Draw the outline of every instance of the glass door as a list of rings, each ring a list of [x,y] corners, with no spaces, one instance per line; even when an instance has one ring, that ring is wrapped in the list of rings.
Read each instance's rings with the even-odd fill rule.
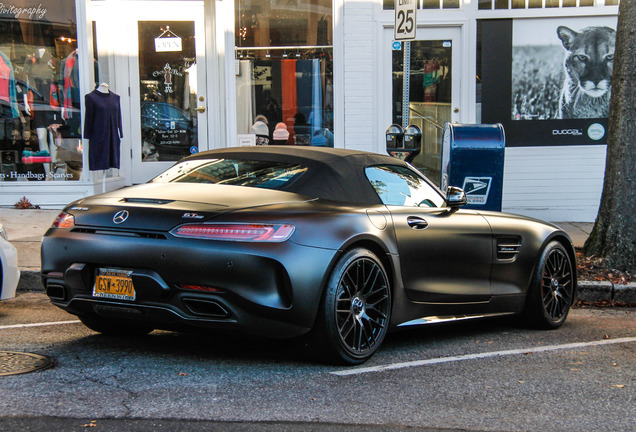
[[[422,141],[420,154],[414,159],[413,164],[435,182],[439,182],[441,167],[441,148],[443,128],[446,122],[460,122],[459,87],[460,74],[458,68],[460,30],[456,28],[417,29],[417,40],[410,41],[410,67],[409,80],[405,81],[404,55],[405,43],[388,45],[391,49],[391,97],[391,122],[403,126],[405,112],[404,96],[408,97],[408,125],[417,125],[422,131]],[[407,93],[403,92],[406,85]]]
[[[133,127],[132,153],[133,161],[133,183],[146,182],[185,156],[207,149],[207,105],[205,83],[205,60],[203,15],[203,5],[184,5],[174,8],[162,8],[158,11],[141,13],[136,23],[137,50],[130,65],[131,75],[131,111],[134,119],[138,119],[138,125]]]

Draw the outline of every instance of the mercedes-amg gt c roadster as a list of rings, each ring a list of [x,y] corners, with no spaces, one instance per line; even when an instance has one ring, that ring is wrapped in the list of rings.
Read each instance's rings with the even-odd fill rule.
[[[42,280],[53,304],[77,316],[89,329],[114,335],[143,335],[155,329],[180,330],[201,328],[246,332],[276,338],[305,337],[311,353],[326,361],[345,364],[361,364],[376,352],[390,329],[429,323],[513,314],[536,327],[557,328],[563,324],[576,297],[575,253],[569,235],[554,225],[512,214],[460,209],[467,201],[463,190],[450,186],[445,194],[411,165],[393,157],[358,151],[304,147],[264,146],[211,150],[185,158],[150,182],[79,200],[66,206],[42,240]]]

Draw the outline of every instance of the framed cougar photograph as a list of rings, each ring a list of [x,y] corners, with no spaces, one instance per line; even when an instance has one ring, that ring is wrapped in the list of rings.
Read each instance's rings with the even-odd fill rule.
[[[604,118],[608,118],[616,27],[616,17],[605,18],[547,19],[539,22],[532,20],[518,20],[513,23],[511,120],[526,120]]]
[[[613,16],[591,18],[587,17],[531,19],[484,20],[480,23],[482,53],[478,73],[481,79],[482,95],[482,123],[504,123],[507,139],[507,146],[514,146],[518,142],[524,145],[563,145],[604,144],[608,120],[617,18]]]

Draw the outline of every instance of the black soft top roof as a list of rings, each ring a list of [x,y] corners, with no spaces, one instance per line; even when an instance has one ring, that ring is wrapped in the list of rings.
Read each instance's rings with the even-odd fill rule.
[[[285,146],[251,146],[219,149],[202,152],[183,159],[190,160],[215,158],[276,161],[300,164],[308,168],[307,172],[296,180],[285,186],[282,190],[301,194],[309,197],[355,204],[381,204],[381,200],[366,177],[365,168],[369,166],[380,165],[390,165],[409,166],[404,162],[393,157],[363,151],[313,147]]]

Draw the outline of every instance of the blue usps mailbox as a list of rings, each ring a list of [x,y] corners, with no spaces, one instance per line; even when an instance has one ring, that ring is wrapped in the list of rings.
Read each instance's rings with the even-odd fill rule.
[[[448,186],[457,186],[462,188],[466,193],[468,204],[465,208],[497,211],[501,211],[502,205],[503,177],[505,149],[505,138],[503,126],[499,124],[456,124],[446,123],[442,138],[442,161],[440,185],[444,192]]]

